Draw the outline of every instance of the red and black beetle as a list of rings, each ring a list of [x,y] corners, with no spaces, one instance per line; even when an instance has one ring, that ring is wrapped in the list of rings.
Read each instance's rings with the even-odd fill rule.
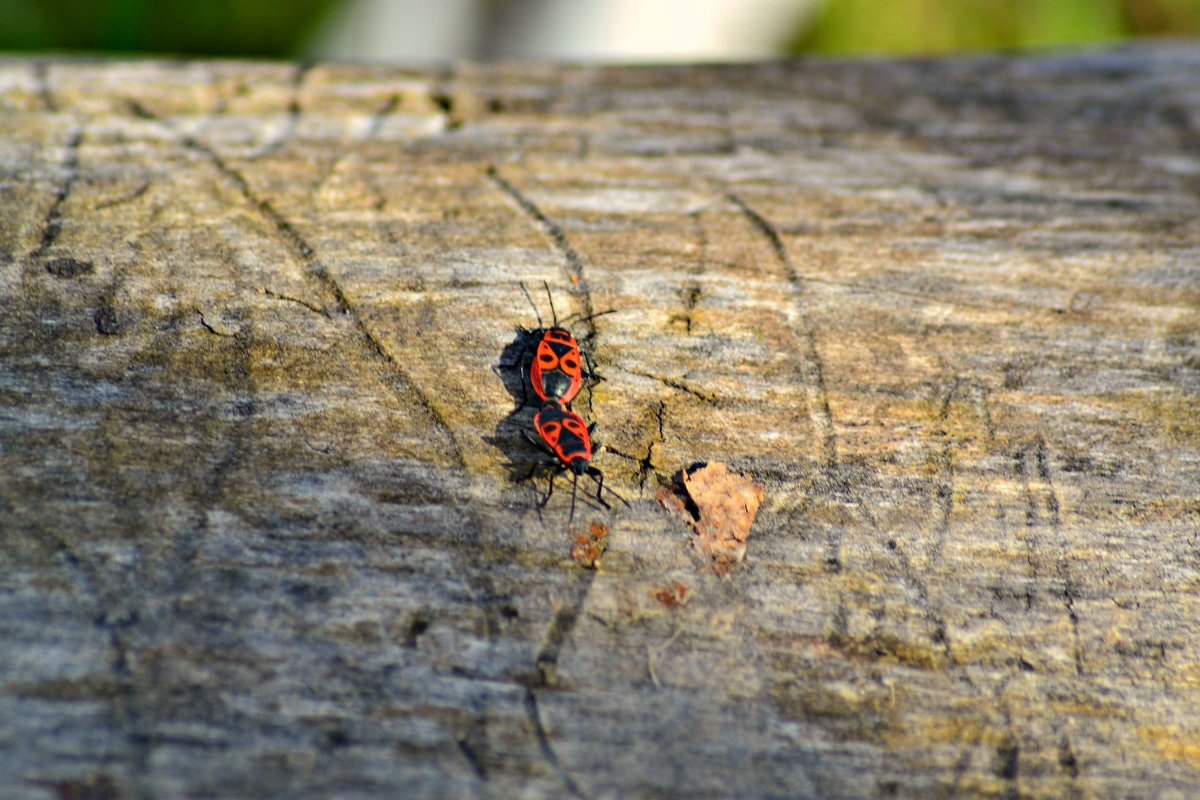
[[[597,481],[597,501],[606,508],[612,508],[603,500],[602,493],[606,488],[603,483],[603,472],[589,463],[593,453],[591,439],[596,423],[588,426],[580,416],[556,400],[546,400],[534,417],[533,425],[541,439],[540,443],[531,437],[530,441],[552,453],[559,462],[557,471],[551,475],[549,490],[540,504],[544,507],[552,495],[554,474],[563,471],[570,471],[573,475],[573,488],[571,508],[568,527],[573,520],[575,509],[575,498],[579,476],[587,474]],[[627,506],[629,502],[611,489],[606,489],[614,496]]]
[[[521,286],[534,309],[539,328],[528,333],[537,343],[531,345],[533,357],[529,367],[529,377],[532,388],[540,401],[556,400],[568,407],[581,389],[584,377],[593,377],[592,369],[584,370],[584,357],[576,339],[566,325],[571,317],[559,322],[553,303],[548,284],[543,282],[552,313],[552,327],[544,327],[538,310],[523,282]],[[575,320],[582,322],[607,313],[613,313],[609,310]]]

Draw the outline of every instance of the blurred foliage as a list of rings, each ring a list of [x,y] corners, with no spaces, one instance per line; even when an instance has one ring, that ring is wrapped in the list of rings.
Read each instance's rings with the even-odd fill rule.
[[[292,56],[322,21],[336,0],[290,0],[284,3],[267,0],[19,0],[0,0],[0,50],[25,50],[147,52],[189,55],[232,55],[277,57]]]
[[[790,52],[844,53],[933,53],[1095,43],[1148,35],[1200,35],[1200,0],[820,0],[817,10],[790,45]],[[294,57],[342,0],[147,0],[0,0],[0,51],[22,50],[140,52],[188,55]]]
[[[938,53],[967,50],[988,50],[1107,42],[1136,36],[1157,35],[1186,36],[1200,34],[1200,0],[823,0],[816,13],[792,44],[791,51],[845,54],[869,52],[880,53]]]

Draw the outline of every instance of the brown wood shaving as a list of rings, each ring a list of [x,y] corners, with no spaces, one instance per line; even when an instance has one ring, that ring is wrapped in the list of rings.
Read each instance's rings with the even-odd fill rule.
[[[685,518],[696,534],[695,544],[712,559],[713,569],[720,575],[727,574],[732,566],[744,558],[747,538],[764,494],[764,489],[745,476],[730,473],[726,464],[715,462],[683,474],[681,486],[660,488],[656,498],[665,508]]]

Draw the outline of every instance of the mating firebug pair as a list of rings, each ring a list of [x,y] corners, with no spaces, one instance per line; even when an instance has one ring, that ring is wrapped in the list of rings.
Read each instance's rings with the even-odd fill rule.
[[[545,328],[535,303],[523,283],[522,288],[534,309],[539,328],[528,333],[537,343],[530,346],[533,352],[528,372],[530,383],[542,405],[532,421],[541,442],[527,435],[533,444],[553,455],[558,460],[558,470],[551,475],[549,489],[541,504],[545,505],[552,495],[554,474],[569,470],[573,475],[572,503],[568,525],[573,521],[578,477],[586,474],[597,481],[597,500],[606,508],[611,507],[603,500],[603,473],[589,462],[593,455],[591,435],[597,424],[586,425],[582,417],[570,409],[569,405],[581,389],[585,375],[593,377],[592,371],[584,372],[584,357],[574,336],[566,326],[570,319],[558,320],[548,285],[544,284],[552,313],[552,327]],[[612,490],[607,490],[628,506],[628,501]],[[584,321],[609,312],[605,311],[575,321]]]

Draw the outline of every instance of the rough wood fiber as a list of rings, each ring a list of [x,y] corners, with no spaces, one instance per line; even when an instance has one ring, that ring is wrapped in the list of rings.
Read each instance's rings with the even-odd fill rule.
[[[7,798],[403,798],[1190,797],[1200,778],[1200,49],[1156,48],[1063,57],[630,70],[468,66],[441,73],[327,64],[0,62],[0,783]],[[575,526],[609,525],[608,549],[595,572],[573,563],[566,481],[539,515],[547,478],[515,482],[539,457],[524,439],[532,409],[516,411],[520,375],[502,369],[519,326],[535,323],[519,281],[551,283],[561,314],[617,310],[576,327],[604,379],[574,402],[609,448],[594,460],[633,508],[581,507]],[[726,462],[767,489],[744,562],[725,580],[703,571],[688,530],[653,501],[660,477],[705,459]]]

